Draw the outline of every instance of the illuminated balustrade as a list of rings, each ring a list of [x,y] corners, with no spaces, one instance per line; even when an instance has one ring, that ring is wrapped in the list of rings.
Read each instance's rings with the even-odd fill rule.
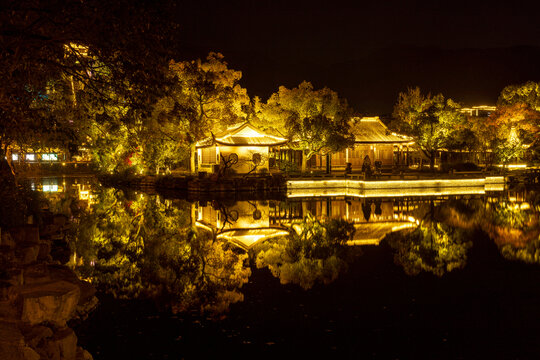
[[[325,180],[314,181],[312,180],[291,180],[287,182],[287,196],[290,198],[301,197],[337,196],[368,197],[393,197],[416,196],[439,196],[484,194],[488,191],[503,191],[505,182],[504,177],[485,177],[487,178],[469,179],[442,179],[406,180],[369,181],[345,179]]]

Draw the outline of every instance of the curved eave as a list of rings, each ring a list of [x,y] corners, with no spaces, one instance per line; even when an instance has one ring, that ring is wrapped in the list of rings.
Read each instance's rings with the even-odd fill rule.
[[[217,236],[218,239],[224,239],[247,251],[248,250],[257,244],[263,241],[273,238],[281,236],[285,236],[289,234],[288,230],[282,227],[263,227],[261,228],[233,229],[228,229],[219,233]],[[250,231],[256,231],[258,230],[268,231],[268,234],[250,234]],[[254,241],[245,241],[248,239],[252,240]],[[242,234],[243,231],[246,234]]]
[[[412,140],[399,140],[395,141],[355,141],[355,144],[405,144],[413,142]]]
[[[274,143],[256,144],[240,144],[230,143],[223,141],[216,140],[215,143],[224,146],[245,147],[243,146],[250,147],[260,147],[273,146],[277,146],[287,144],[288,140],[283,141]],[[211,146],[213,145],[207,145],[203,146],[199,146],[202,147],[206,147]]]

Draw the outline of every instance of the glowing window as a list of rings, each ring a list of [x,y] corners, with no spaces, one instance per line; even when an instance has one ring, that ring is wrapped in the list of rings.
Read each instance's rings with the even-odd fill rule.
[[[18,161],[19,159],[19,158],[18,154],[12,154],[12,161]]]
[[[58,190],[58,185],[45,185],[44,183],[43,188],[43,192],[57,192]]]
[[[26,154],[25,157],[26,160],[29,161],[35,161],[35,154]]]
[[[50,153],[46,154],[42,154],[42,160],[47,161],[57,161],[58,159],[57,154],[53,153]]]
[[[216,164],[216,148],[214,147],[209,147],[205,148],[202,148],[202,159],[201,163],[204,164]]]

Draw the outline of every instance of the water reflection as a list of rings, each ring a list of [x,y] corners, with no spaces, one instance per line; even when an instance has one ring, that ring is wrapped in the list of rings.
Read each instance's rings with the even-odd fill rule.
[[[540,198],[538,190],[507,191],[496,195],[479,195],[432,197],[398,197],[392,198],[324,197],[277,200],[187,202],[134,192],[125,192],[78,181],[55,183],[63,192],[46,192],[56,210],[69,216],[74,224],[71,236],[72,257],[71,264],[82,276],[117,297],[130,298],[139,297],[154,298],[175,311],[194,309],[215,314],[222,313],[233,303],[243,300],[242,288],[255,268],[266,268],[283,284],[295,284],[305,289],[335,281],[354,261],[362,261],[364,246],[380,246],[381,251],[392,251],[394,262],[409,276],[424,272],[439,276],[465,267],[478,230],[488,234],[506,259],[540,263]],[[52,184],[43,182],[41,188]]]
[[[158,197],[132,193],[124,194],[121,190],[103,189],[98,192],[94,206],[80,219],[75,250],[74,263],[81,275],[90,279],[99,286],[119,297],[150,297],[159,299],[176,311],[181,311],[192,308],[218,313],[226,309],[230,303],[242,300],[243,296],[238,290],[248,279],[251,270],[246,265],[247,255],[226,241],[218,241],[211,232],[198,231],[191,226],[191,205],[184,201],[161,201]]]
[[[346,269],[348,261],[362,253],[358,251],[350,251],[347,246],[347,242],[353,238],[356,229],[353,222],[343,219],[329,219],[323,222],[317,219],[308,213],[302,221],[293,223],[289,236],[271,239],[261,243],[255,248],[256,258],[256,264],[258,268],[268,267],[274,276],[278,277],[282,284],[292,283],[300,285],[305,289],[311,288],[315,283],[320,282],[327,284],[335,280],[341,272]]]

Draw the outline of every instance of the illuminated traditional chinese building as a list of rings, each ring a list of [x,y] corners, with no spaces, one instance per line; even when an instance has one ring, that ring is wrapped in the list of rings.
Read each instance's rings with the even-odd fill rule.
[[[244,174],[250,172],[266,172],[273,168],[277,168],[281,162],[295,163],[298,169],[302,161],[302,152],[290,149],[287,145],[288,139],[264,133],[247,122],[228,129],[217,136],[200,141],[196,146],[197,150],[198,171],[213,173],[217,172],[220,166],[226,164],[237,173]],[[378,117],[353,118],[352,132],[355,136],[355,143],[353,147],[327,155],[314,155],[308,162],[308,168],[312,170],[327,170],[327,161],[330,157],[330,170],[337,171],[345,170],[347,163],[351,164],[351,171],[360,171],[367,155],[372,167],[378,161],[382,167],[390,167],[409,164],[410,153],[414,144],[411,138],[391,132]]]
[[[271,149],[278,147],[287,143],[288,139],[264,133],[256,128],[247,122],[228,129],[219,135],[201,141],[196,144],[197,152],[197,170],[212,173],[217,172],[220,166],[226,165],[237,173],[246,173],[253,172],[260,173],[268,172],[272,154]]]
[[[365,117],[363,118],[354,118],[351,130],[355,137],[355,143],[353,147],[331,154],[330,157],[331,170],[345,170],[347,162],[351,164],[351,170],[356,171],[361,170],[366,156],[369,157],[371,166],[374,166],[375,162],[380,162],[381,166],[389,167],[408,164],[408,159],[413,142],[411,138],[391,132],[378,117]],[[312,169],[326,169],[328,156],[314,155],[307,164]]]

